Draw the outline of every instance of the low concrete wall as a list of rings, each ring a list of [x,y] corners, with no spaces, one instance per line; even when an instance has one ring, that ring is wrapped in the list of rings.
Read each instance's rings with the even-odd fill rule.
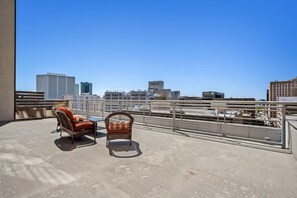
[[[16,120],[30,119],[34,119],[45,118],[55,117],[52,110],[51,109],[41,108],[21,108],[16,111],[16,115],[15,116]]]

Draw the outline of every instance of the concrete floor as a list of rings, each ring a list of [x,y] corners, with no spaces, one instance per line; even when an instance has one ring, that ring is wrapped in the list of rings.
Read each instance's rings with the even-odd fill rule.
[[[215,142],[174,134],[168,130],[154,129],[135,125],[133,129],[133,146],[129,147],[125,142],[116,142],[111,145],[111,150],[105,147],[105,131],[103,123],[99,123],[97,139],[97,144],[93,143],[92,137],[84,137],[78,138],[73,145],[66,133],[61,139],[58,133],[50,133],[56,128],[56,119],[37,120],[13,122],[0,126],[0,197],[86,197],[209,197],[277,197],[297,197],[297,163],[291,154],[281,153]]]

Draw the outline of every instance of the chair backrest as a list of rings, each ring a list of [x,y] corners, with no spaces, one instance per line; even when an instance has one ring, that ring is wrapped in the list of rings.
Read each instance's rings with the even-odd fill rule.
[[[66,107],[59,107],[55,109],[57,110],[61,110],[67,115],[70,120],[71,121],[75,121],[72,111],[68,108]]]
[[[62,127],[63,127],[72,131],[73,131],[73,127],[69,118],[63,110],[55,110],[55,112],[60,123]]]
[[[57,117],[56,110],[57,108],[53,106],[51,109],[53,111],[54,115],[57,119],[58,121],[58,115]]]
[[[110,121],[112,118],[112,117],[119,116],[124,116],[128,118],[129,120],[129,124],[131,129],[132,127],[132,125],[134,121],[134,119],[129,113],[123,112],[116,112],[109,114],[105,119],[105,124],[107,129],[108,129]]]

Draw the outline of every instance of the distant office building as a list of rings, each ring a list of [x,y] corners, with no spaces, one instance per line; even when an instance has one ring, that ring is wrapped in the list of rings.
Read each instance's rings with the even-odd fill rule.
[[[157,93],[162,90],[164,89],[164,81],[149,81],[148,84],[148,92],[153,93]]]
[[[132,90],[134,91],[131,91],[128,93],[130,101],[131,100],[146,100],[147,98],[147,91],[138,90],[136,91]]]
[[[79,84],[75,84],[75,91],[74,95],[79,95]]]
[[[101,98],[100,96],[96,95],[91,95],[87,93],[86,94],[78,95],[65,95],[63,98],[66,100],[70,100],[72,105],[71,108],[74,110],[80,110],[85,111],[90,110],[88,111],[95,112],[102,111],[102,107],[100,102]]]
[[[127,106],[123,106],[127,103],[123,103],[122,100],[127,100],[127,96],[126,92],[112,91],[106,91],[104,95],[105,103],[105,111],[110,112],[112,112],[117,111],[121,109],[125,109],[126,107]]]
[[[179,100],[180,96],[180,91],[171,91],[171,99],[174,100]]]
[[[294,79],[286,81],[278,81],[270,82],[269,91],[269,100],[272,101],[278,101],[279,99],[279,97],[286,97],[297,96],[297,78],[294,78]]]
[[[150,81],[149,80],[148,85],[147,99],[152,100],[177,100],[180,96],[180,91],[171,91],[171,89],[164,89],[164,81]]]
[[[106,91],[104,95],[105,103],[105,108],[107,112],[111,112],[120,110],[121,109],[127,109],[131,107],[132,101],[133,100],[141,101],[142,100],[147,100],[147,91],[138,90],[136,91],[134,90],[127,93],[126,92],[112,91]]]
[[[159,97],[155,97],[154,99],[159,100],[171,100],[171,89],[163,89],[159,91],[160,95]]]
[[[212,91],[208,91],[206,92],[202,92],[202,98],[206,100],[209,100],[217,98],[224,98],[224,93]]]
[[[86,82],[81,82],[81,88],[80,86],[81,90],[81,94],[86,93],[90,93],[88,94],[92,95],[92,83]]]
[[[126,94],[125,92],[113,91],[106,91],[104,95],[104,99],[107,100],[122,100],[127,99]]]
[[[146,91],[138,90],[136,91],[134,90],[127,93],[125,92],[113,91],[106,91],[104,97],[105,100],[146,100],[147,98],[147,93]]]
[[[71,94],[69,95],[74,95],[75,91],[75,77],[66,76],[65,74],[46,73],[48,74],[41,75],[37,75],[36,78],[36,91],[45,93],[45,99],[61,99],[63,95]]]

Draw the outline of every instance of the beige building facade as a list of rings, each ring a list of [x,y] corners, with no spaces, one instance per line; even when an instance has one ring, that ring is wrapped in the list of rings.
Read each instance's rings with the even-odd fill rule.
[[[15,45],[16,47],[15,38],[15,24],[16,26],[15,20],[16,16],[15,9],[15,0],[0,0],[0,121],[9,121],[14,120],[15,116],[15,56]]]
[[[278,81],[270,82],[269,89],[269,101],[279,101],[279,97],[286,97],[297,96],[297,78],[294,78],[294,79],[286,81]]]

